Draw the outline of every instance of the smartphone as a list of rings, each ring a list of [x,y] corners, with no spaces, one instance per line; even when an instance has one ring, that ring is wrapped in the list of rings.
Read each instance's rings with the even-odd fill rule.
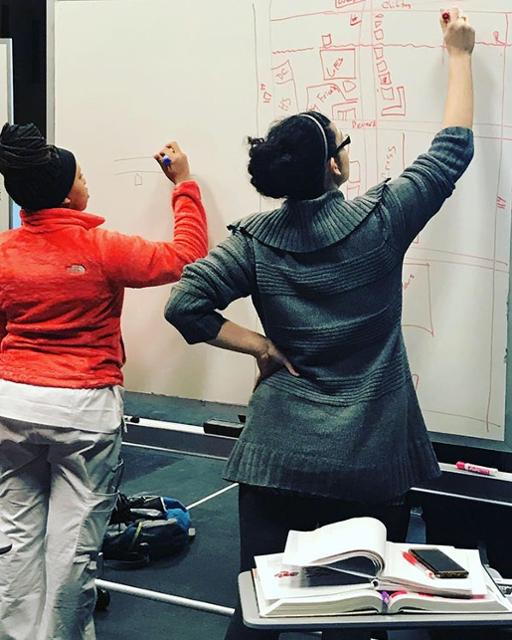
[[[439,578],[466,578],[469,574],[469,572],[438,548],[410,548],[409,551],[420,563],[432,571],[434,575]]]

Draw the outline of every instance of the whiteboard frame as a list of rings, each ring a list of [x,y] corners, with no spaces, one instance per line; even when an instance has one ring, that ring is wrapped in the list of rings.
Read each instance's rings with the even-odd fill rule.
[[[429,430],[430,437],[434,443],[459,447],[467,447],[471,449],[486,450],[508,454],[512,454],[512,334],[511,326],[512,322],[512,269],[509,274],[509,290],[507,300],[507,346],[505,392],[505,407],[504,438],[503,442],[499,441],[472,437],[446,434]],[[55,14],[55,5],[59,2],[73,2],[77,0],[47,0],[47,139],[51,142],[55,142]],[[512,235],[511,233],[509,255],[509,266],[512,259]],[[512,214],[512,202],[510,208]],[[89,0],[97,2],[99,0]]]
[[[7,121],[12,124],[14,114],[13,97],[14,93],[13,88],[13,67],[12,44],[12,39],[8,38],[0,38],[0,46],[6,50],[6,68],[0,70],[0,77],[5,77],[7,90],[4,95],[5,99],[4,107],[7,114]],[[0,206],[0,228],[5,231],[11,227],[12,219],[12,209],[13,203],[9,197],[6,208]]]

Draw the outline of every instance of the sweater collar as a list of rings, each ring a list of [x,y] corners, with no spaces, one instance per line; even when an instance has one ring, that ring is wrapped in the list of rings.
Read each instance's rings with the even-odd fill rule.
[[[296,201],[287,199],[281,208],[268,212],[255,214],[230,225],[230,229],[241,229],[261,242],[272,247],[291,252],[304,253],[315,251],[336,243],[348,236],[374,209],[380,201],[386,183],[382,182],[361,196],[350,201],[346,200],[340,190],[330,190],[317,199]]]
[[[34,233],[43,233],[58,230],[67,226],[81,227],[86,229],[90,229],[99,226],[105,222],[104,218],[96,215],[72,209],[64,208],[52,208],[50,209],[43,209],[28,213],[23,210],[20,213],[23,228]]]

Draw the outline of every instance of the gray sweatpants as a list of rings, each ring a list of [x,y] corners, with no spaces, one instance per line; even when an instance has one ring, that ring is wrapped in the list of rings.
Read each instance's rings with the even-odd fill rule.
[[[121,430],[107,434],[44,426],[0,417],[0,530],[11,538],[13,549],[0,557],[0,640],[94,640],[95,635],[93,618],[97,556],[114,502],[121,474],[122,462],[120,458]]]

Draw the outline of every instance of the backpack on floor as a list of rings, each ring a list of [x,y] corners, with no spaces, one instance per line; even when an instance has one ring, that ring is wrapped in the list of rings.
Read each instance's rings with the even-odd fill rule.
[[[119,568],[137,568],[146,566],[153,560],[178,554],[188,546],[195,533],[191,527],[190,514],[182,503],[175,499],[167,497],[145,495],[128,497],[119,493],[102,546],[104,560],[113,566]]]

